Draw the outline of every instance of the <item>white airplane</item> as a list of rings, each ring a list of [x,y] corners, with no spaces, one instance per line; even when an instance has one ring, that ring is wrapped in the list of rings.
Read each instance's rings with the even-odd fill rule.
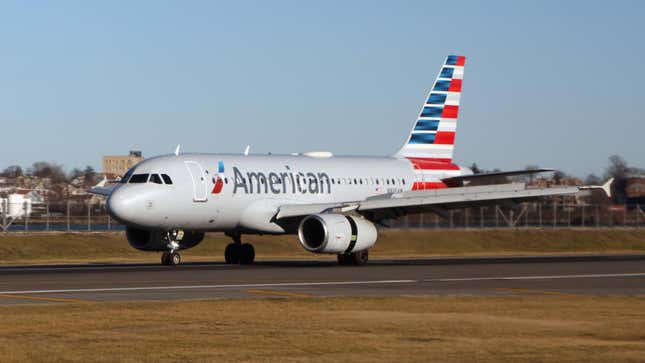
[[[377,225],[385,219],[426,211],[440,211],[452,208],[495,203],[501,200],[518,201],[547,196],[573,194],[583,189],[601,188],[608,193],[611,181],[602,186],[526,188],[524,184],[504,184],[480,186],[466,186],[470,180],[493,175],[502,176],[534,173],[551,170],[545,169],[484,174],[475,174],[469,169],[452,163],[454,144],[465,63],[464,56],[448,56],[425,101],[410,133],[400,150],[391,156],[377,157],[335,156],[328,152],[309,152],[284,156],[272,155],[248,155],[248,147],[244,154],[181,154],[178,147],[175,153],[144,160],[128,171],[117,185],[94,187],[91,192],[108,196],[107,207],[111,216],[127,226],[126,235],[131,246],[139,250],[163,252],[161,259],[163,264],[176,265],[182,262],[178,250],[194,247],[203,240],[205,232],[217,231],[226,233],[234,241],[226,247],[225,261],[232,264],[251,264],[256,254],[252,245],[241,241],[242,234],[297,234],[302,247],[313,253],[337,254],[340,265],[362,265],[368,261],[368,250],[377,240]]]

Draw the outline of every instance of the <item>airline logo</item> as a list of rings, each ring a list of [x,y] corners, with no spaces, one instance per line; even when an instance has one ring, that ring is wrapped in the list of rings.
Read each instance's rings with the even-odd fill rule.
[[[454,145],[456,122],[458,117],[460,96],[462,88],[463,72],[463,68],[465,64],[465,57],[461,56],[448,56],[420,113],[408,144],[419,145]]]
[[[460,102],[466,58],[463,56],[449,55],[441,67],[436,79],[422,106],[410,135],[408,141],[397,154],[397,156],[409,158],[421,158],[439,162],[451,162],[453,155],[457,122],[459,114]]]
[[[221,176],[224,172],[225,171],[224,162],[219,160],[218,165],[218,174],[214,176],[213,181],[214,186],[212,192],[212,194],[217,194],[221,193],[224,184],[223,177]]]
[[[237,194],[239,189],[244,194],[324,194],[331,194],[331,179],[325,172],[293,172],[289,166],[285,166],[285,170],[267,173],[256,171],[243,172],[237,166],[232,166],[234,187],[232,193]],[[221,194],[225,181],[224,177],[225,167],[223,161],[219,161],[218,164],[217,174],[212,178],[213,186],[211,194]]]
[[[235,166],[232,167],[233,172],[234,184],[233,194],[237,194],[239,190],[246,194],[331,194],[331,178],[325,172],[302,172],[294,171],[286,164],[284,170],[265,173],[260,171],[249,171],[245,173]]]

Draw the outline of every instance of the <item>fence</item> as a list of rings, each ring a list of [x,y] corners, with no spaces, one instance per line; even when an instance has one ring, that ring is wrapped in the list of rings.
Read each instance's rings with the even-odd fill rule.
[[[524,227],[553,228],[578,228],[582,227],[590,228],[627,227],[639,228],[645,225],[645,213],[639,204],[615,206],[591,204],[565,204],[548,202],[550,203],[524,203],[515,208],[499,205],[483,207],[475,207],[449,210],[444,213],[429,213],[409,215],[390,221],[387,225],[394,228],[513,228]]]
[[[22,213],[16,213],[15,208],[9,208],[5,201],[5,206],[0,209],[0,214],[2,214],[0,221],[0,230],[11,231],[114,231],[124,230],[126,227],[120,224],[109,216],[104,203],[81,203],[73,201],[64,201],[53,203],[45,203],[42,205],[25,205],[22,209]],[[29,206],[31,213],[24,213]],[[14,213],[6,213],[10,210]]]
[[[526,227],[555,228],[562,227],[575,228],[640,227],[645,225],[645,213],[641,205],[630,205],[614,206],[590,204],[565,204],[549,202],[540,203],[524,203],[514,208],[507,205],[454,209],[443,212],[414,214],[386,221],[384,225],[394,228],[510,228]],[[0,230],[11,231],[113,231],[124,230],[124,226],[117,222],[108,215],[104,203],[81,203],[69,201],[35,206],[31,206],[31,214],[18,217],[8,215],[6,205],[0,208]]]

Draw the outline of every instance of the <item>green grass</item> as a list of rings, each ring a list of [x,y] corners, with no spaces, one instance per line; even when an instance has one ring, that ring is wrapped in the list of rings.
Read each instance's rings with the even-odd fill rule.
[[[372,258],[387,257],[412,257],[482,255],[532,255],[560,253],[645,253],[645,229],[509,229],[501,230],[381,230],[378,242],[370,251]],[[0,233],[0,264],[43,263],[74,263],[127,262],[158,262],[159,253],[141,252],[130,247],[123,232],[106,233]],[[257,259],[280,258],[309,258],[318,259],[335,257],[327,255],[314,255],[307,252],[299,245],[296,235],[281,236],[249,236],[244,239],[254,243]],[[208,234],[205,240],[195,248],[182,252],[185,261],[222,261],[224,248],[230,240],[222,234]]]

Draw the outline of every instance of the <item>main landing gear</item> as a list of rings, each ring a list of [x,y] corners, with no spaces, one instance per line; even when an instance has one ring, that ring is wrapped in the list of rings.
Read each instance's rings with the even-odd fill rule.
[[[181,230],[172,230],[167,232],[166,236],[164,238],[168,251],[162,253],[161,260],[161,264],[172,266],[181,264],[181,256],[177,251],[180,246],[178,242],[182,240],[184,232]]]
[[[241,243],[241,234],[237,233],[235,234],[226,234],[233,239],[233,243],[228,244],[225,250],[225,260],[227,264],[252,264],[255,257],[255,253],[253,245],[249,243]]]
[[[339,265],[346,266],[360,266],[365,265],[368,261],[369,257],[368,250],[364,250],[360,251],[346,254],[338,254],[337,257]]]

